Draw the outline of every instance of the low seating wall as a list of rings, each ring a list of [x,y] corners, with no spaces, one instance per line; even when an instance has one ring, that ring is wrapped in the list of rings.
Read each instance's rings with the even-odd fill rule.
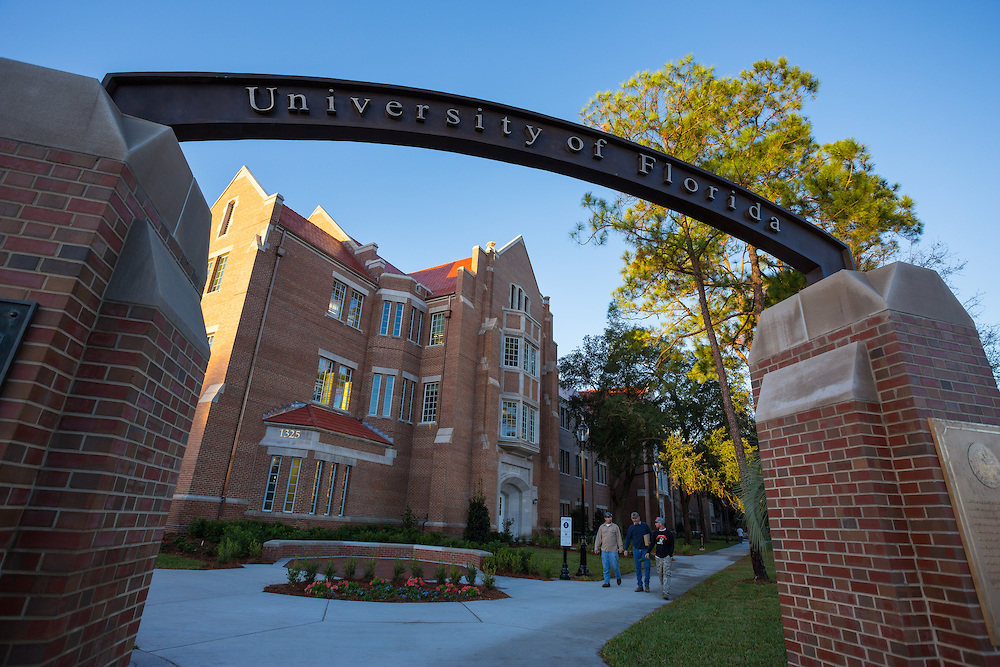
[[[274,562],[283,558],[304,557],[349,557],[409,560],[413,558],[424,562],[454,564],[464,566],[471,563],[481,570],[485,559],[492,554],[486,551],[425,545],[313,540],[271,540],[264,543],[262,550],[262,559]]]

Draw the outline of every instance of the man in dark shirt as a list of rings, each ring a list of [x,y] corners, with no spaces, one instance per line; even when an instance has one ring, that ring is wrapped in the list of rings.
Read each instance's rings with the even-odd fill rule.
[[[666,528],[662,517],[657,517],[654,522],[655,530],[651,533],[655,550],[657,572],[660,580],[662,596],[664,600],[669,600],[669,587],[671,575],[671,566],[674,550],[674,537],[673,532]]]
[[[627,556],[631,544],[633,553],[637,585],[636,592],[649,592],[650,570],[650,562],[648,556],[650,548],[651,530],[645,522],[640,521],[640,515],[636,512],[632,512],[631,516],[632,524],[628,529],[624,540],[625,555]]]

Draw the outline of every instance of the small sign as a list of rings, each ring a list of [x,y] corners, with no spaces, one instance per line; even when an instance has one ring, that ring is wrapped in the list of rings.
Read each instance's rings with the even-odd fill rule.
[[[561,517],[560,546],[564,547],[568,547],[572,546],[572,517]]]

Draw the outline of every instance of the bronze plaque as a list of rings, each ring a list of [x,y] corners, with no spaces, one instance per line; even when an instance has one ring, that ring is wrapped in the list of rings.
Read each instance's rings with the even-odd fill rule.
[[[951,421],[931,418],[929,421],[967,557],[970,565],[983,614],[986,620],[991,642],[995,646],[1000,645],[1000,518],[1000,427]]]

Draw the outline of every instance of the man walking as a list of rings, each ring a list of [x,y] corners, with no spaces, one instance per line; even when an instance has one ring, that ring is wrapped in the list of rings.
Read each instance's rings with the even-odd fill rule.
[[[621,586],[621,572],[619,560],[619,554],[623,552],[622,536],[619,527],[612,522],[612,515],[610,511],[605,511],[605,522],[598,529],[594,544],[594,554],[600,553],[603,567],[604,582],[602,587],[610,587],[610,570],[615,569],[617,576],[617,584]]]
[[[661,586],[662,599],[669,600],[669,589],[671,574],[671,566],[674,550],[674,534],[666,528],[662,517],[657,517],[654,523],[655,529],[651,535],[655,546],[656,566]]]
[[[634,561],[637,584],[636,592],[649,592],[650,570],[649,550],[652,531],[646,523],[641,521],[638,512],[632,512],[631,516],[632,524],[628,529],[624,540],[625,555],[627,556],[631,545]]]

